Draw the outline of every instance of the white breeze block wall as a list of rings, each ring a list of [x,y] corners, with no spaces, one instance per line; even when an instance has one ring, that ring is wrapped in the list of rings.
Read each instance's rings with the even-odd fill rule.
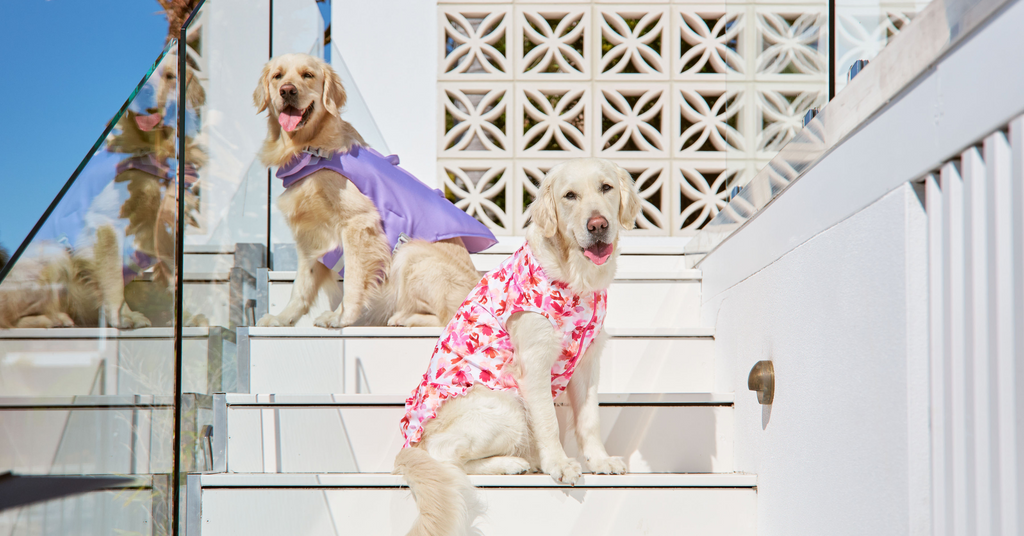
[[[716,392],[736,391],[735,438],[736,470],[758,474],[758,534],[902,535],[918,533],[929,513],[928,488],[927,255],[924,209],[911,186],[904,185],[859,213],[812,238],[739,283],[705,300],[704,323],[716,329]],[[776,376],[776,391],[773,406],[760,406],[745,382],[755,361],[772,359]]]

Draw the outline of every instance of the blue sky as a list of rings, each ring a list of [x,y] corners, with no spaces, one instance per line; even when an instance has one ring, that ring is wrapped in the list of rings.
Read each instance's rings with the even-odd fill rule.
[[[4,23],[0,36],[0,91],[5,106],[0,116],[0,244],[12,254],[101,134],[107,122],[126,100],[163,48],[168,25],[156,0],[5,0],[0,3],[0,20]]]

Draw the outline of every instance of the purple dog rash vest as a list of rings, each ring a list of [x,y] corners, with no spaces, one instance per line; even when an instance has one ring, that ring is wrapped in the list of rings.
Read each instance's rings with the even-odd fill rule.
[[[277,170],[276,176],[283,180],[284,187],[289,188],[319,169],[330,169],[344,176],[374,203],[380,215],[383,228],[392,250],[409,239],[420,239],[432,242],[459,237],[470,253],[477,253],[494,245],[497,241],[493,234],[480,222],[457,207],[444,197],[441,191],[430,188],[399,166],[399,159],[395,154],[385,157],[371,148],[353,146],[350,151],[336,154],[331,158],[324,158],[308,149]],[[318,259],[334,271],[342,273],[344,265],[343,250],[340,246]]]

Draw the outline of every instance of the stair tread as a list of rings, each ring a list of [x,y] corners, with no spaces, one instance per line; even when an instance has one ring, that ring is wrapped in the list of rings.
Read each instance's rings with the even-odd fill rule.
[[[314,327],[248,327],[249,337],[266,337],[283,338],[290,337],[313,338],[317,337],[334,338],[438,338],[444,328],[436,327],[360,327],[333,329]],[[714,328],[708,327],[650,327],[646,328],[605,326],[605,330],[611,337],[706,338],[714,336]]]
[[[173,408],[175,397],[168,395],[152,395],[148,394],[136,395],[110,394],[108,395],[63,395],[35,396],[0,396],[0,407],[9,408],[20,408],[36,410],[53,409],[73,409],[77,408],[90,409],[144,408],[148,407],[157,408]]]
[[[365,488],[379,487],[383,488],[404,487],[405,482],[402,476],[383,473],[334,473],[276,474],[254,473],[201,474],[201,485],[205,488],[346,488],[350,487]],[[622,475],[605,475],[585,474],[574,488],[753,488],[757,483],[756,475],[741,473],[638,473]],[[471,475],[470,480],[477,487],[513,488],[566,488],[570,486],[557,483],[547,474],[530,474],[526,475]]]
[[[682,269],[680,270],[636,271],[637,270],[618,271],[615,276],[615,282],[640,280],[669,281],[702,281],[702,271],[698,269]],[[191,273],[186,277],[190,280],[203,281],[227,281],[230,274],[210,272],[212,273]],[[294,281],[296,270],[274,270],[268,272],[268,279],[273,282],[287,282]],[[343,280],[339,276],[337,280]]]
[[[403,406],[408,395],[388,394],[332,394],[314,395],[292,394],[257,394],[229,393],[224,395],[227,405],[305,406],[309,405],[322,406],[343,406],[347,405],[368,406]],[[663,406],[692,405],[711,406],[730,405],[734,403],[734,395],[730,393],[600,393],[599,404],[609,406]]]
[[[134,329],[101,328],[95,327],[68,327],[66,328],[28,328],[0,329],[0,340],[5,339],[139,339],[154,338],[165,339],[174,337],[174,327],[154,327]],[[213,327],[183,327],[183,337],[207,337],[212,330],[221,328]]]
[[[678,237],[630,236],[626,235],[619,239],[620,254],[625,255],[685,255],[685,247],[692,237]],[[525,237],[519,236],[500,236],[496,244],[477,255],[496,254],[510,254],[517,250],[525,241]]]

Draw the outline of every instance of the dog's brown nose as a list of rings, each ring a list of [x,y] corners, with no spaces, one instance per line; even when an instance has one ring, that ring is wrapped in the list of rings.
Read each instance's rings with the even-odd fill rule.
[[[294,96],[297,94],[297,90],[295,86],[291,84],[286,84],[280,87],[280,95],[283,97],[290,96]]]
[[[597,233],[605,231],[608,227],[608,221],[603,216],[597,215],[590,218],[587,223],[587,227],[589,232],[593,233]]]

